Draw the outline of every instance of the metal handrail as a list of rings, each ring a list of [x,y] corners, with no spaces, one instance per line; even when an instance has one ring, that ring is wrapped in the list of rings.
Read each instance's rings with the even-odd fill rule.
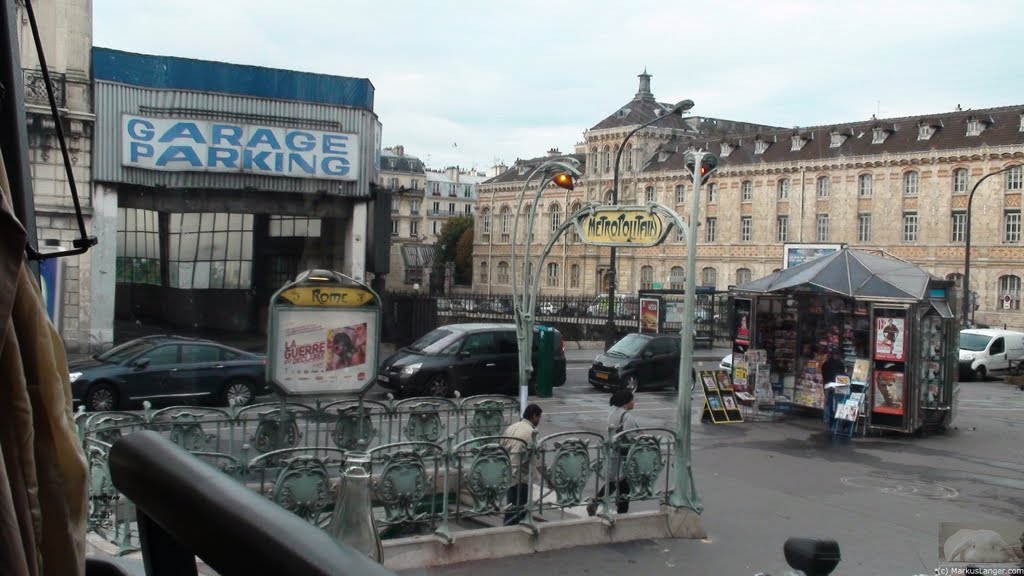
[[[131,434],[116,442],[111,449],[109,463],[114,486],[137,506],[141,547],[148,575],[196,574],[195,555],[222,576],[258,574],[349,575],[389,575],[394,574],[365,556],[334,540],[326,533],[236,482],[216,469],[200,461],[155,432],[145,431]]]

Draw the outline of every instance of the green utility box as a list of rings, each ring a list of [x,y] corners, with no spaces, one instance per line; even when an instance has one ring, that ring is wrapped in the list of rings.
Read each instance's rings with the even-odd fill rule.
[[[535,389],[537,397],[548,398],[553,396],[554,368],[553,362],[555,341],[556,340],[554,331],[549,328],[542,326],[538,326],[537,366],[535,378]]]

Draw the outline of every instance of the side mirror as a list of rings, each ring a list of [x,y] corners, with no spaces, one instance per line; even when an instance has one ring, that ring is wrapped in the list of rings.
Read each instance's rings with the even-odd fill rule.
[[[147,368],[150,363],[150,358],[142,358],[137,360],[133,363],[133,367],[137,370],[141,370]]]
[[[784,545],[784,554],[787,562],[791,568],[801,571],[808,576],[829,576],[841,560],[838,543],[833,540],[824,540],[797,538],[789,538]]]

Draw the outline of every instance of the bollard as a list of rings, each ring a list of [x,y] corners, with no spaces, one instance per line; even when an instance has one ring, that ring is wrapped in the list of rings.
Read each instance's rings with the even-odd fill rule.
[[[370,462],[368,455],[361,453],[356,454],[350,453],[344,465],[346,469],[338,485],[334,511],[327,531],[334,540],[350,547],[379,563],[383,564],[383,552],[381,540],[373,517],[370,486],[371,476],[369,472]]]

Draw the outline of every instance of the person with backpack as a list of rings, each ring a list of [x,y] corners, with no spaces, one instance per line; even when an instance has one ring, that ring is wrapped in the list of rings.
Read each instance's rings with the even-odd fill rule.
[[[617,494],[617,514],[624,514],[628,512],[629,504],[627,497],[629,490],[628,480],[621,474],[622,463],[628,449],[628,435],[620,437],[620,442],[613,446],[606,470],[607,485],[600,488],[596,497],[587,504],[587,511],[589,516],[594,516],[604,497],[606,490]],[[634,393],[626,389],[619,389],[611,397],[609,403],[611,407],[608,414],[608,427],[616,435],[620,433],[638,429],[639,425],[632,411],[635,407]]]

